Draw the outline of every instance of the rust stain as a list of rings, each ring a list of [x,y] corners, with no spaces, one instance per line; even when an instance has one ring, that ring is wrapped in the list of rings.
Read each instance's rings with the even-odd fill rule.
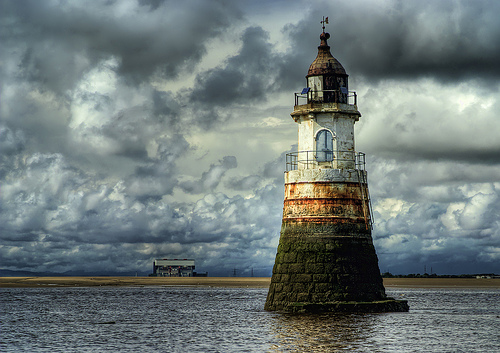
[[[365,223],[366,221],[364,200],[360,189],[359,183],[350,183],[328,182],[320,181],[322,182],[294,183],[289,183],[285,185],[285,196],[283,212],[283,221],[288,220],[293,220],[301,222],[321,222],[344,223],[354,222],[355,223]]]
[[[327,224],[354,224],[352,223],[359,224],[365,224],[364,217],[351,218],[353,217],[329,217],[307,216],[309,217],[304,217],[284,218],[283,221],[284,224],[308,223]]]

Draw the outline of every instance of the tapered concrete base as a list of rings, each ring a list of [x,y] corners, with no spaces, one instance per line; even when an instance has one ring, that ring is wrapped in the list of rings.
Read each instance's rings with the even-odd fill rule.
[[[271,311],[300,312],[403,312],[409,310],[407,302],[388,298],[385,293],[378,265],[378,260],[369,230],[362,224],[340,224],[316,222],[305,222],[301,223],[284,221],[267,299],[265,309]]]

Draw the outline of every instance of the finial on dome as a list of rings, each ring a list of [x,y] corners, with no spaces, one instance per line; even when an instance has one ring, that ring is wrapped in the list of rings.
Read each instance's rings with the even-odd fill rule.
[[[327,47],[328,45],[327,41],[330,37],[330,34],[324,32],[320,34],[320,39],[321,41],[320,46]]]

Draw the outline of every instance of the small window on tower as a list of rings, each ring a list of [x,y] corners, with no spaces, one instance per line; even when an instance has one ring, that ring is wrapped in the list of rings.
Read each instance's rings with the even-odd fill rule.
[[[328,130],[320,130],[316,136],[316,160],[319,162],[329,162],[333,161],[334,157],[333,152],[333,137],[332,133]]]

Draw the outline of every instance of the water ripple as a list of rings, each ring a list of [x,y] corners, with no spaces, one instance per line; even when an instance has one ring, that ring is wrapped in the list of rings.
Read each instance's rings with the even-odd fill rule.
[[[405,289],[389,290],[387,294],[397,297],[403,296],[410,304],[410,313],[294,315],[263,311],[267,290],[254,288],[162,287],[94,287],[86,288],[0,288],[0,352],[28,351],[33,352],[138,352],[346,352],[487,352],[500,351],[500,300],[498,290],[418,289]]]

